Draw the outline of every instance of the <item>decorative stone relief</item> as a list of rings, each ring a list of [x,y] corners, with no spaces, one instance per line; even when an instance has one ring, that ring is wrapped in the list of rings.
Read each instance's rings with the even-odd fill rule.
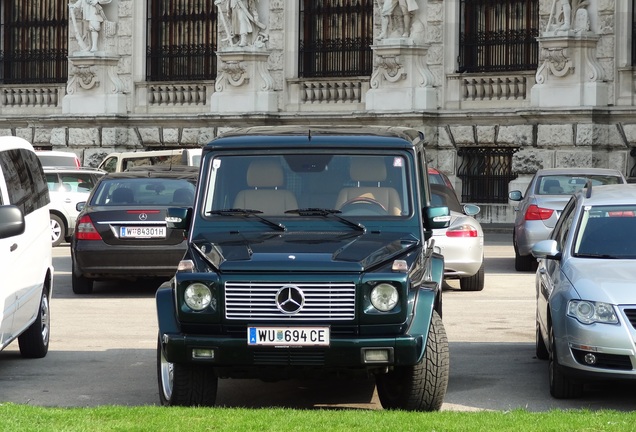
[[[224,91],[227,85],[234,87],[239,87],[245,84],[249,83],[249,78],[247,75],[247,69],[243,63],[239,61],[223,61],[218,69],[217,78],[215,84],[215,89],[218,93]]]
[[[571,60],[568,56],[567,48],[555,47],[557,48],[542,48],[540,57],[541,65],[538,69],[536,75],[536,80],[537,84],[544,84],[547,78],[547,74],[550,73],[557,77],[563,77],[569,73],[574,73],[574,67]]]
[[[77,66],[73,66],[69,74],[69,78],[67,86],[67,94],[74,94],[78,87],[85,90],[89,90],[99,86],[99,81],[95,67],[91,65],[81,65]]]
[[[371,88],[380,88],[381,80],[383,79],[389,82],[394,83],[406,79],[406,73],[401,63],[398,55],[390,56],[381,56],[377,55],[375,61],[375,66],[374,71],[371,77],[370,84]]]

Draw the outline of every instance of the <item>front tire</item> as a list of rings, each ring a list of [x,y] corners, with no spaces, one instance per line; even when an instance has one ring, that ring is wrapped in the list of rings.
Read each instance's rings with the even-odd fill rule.
[[[446,393],[449,376],[449,354],[448,341],[442,321],[437,312],[433,312],[431,323],[427,337],[425,353],[421,361],[413,366],[397,366],[389,373],[377,375],[376,382],[379,399],[384,409],[396,409],[412,411],[431,411],[440,410]]]
[[[19,350],[22,357],[27,358],[44,358],[48,352],[50,335],[50,313],[49,290],[48,284],[45,284],[41,297],[38,313],[36,319],[27,329],[27,330],[18,337]]]
[[[577,398],[581,396],[583,392],[583,385],[580,383],[576,383],[564,374],[561,366],[559,365],[556,350],[555,339],[553,330],[551,328],[550,333],[550,341],[551,349],[549,353],[549,378],[550,394],[557,399],[564,399]]]
[[[211,407],[215,405],[218,385],[218,380],[212,367],[207,365],[186,364],[172,363],[168,362],[163,352],[160,341],[157,348],[157,371],[160,401],[163,406],[202,406]]]
[[[468,277],[460,279],[460,289],[463,291],[482,291],[484,287],[485,283],[485,271],[483,259],[482,258],[482,263],[478,271],[475,275]]]

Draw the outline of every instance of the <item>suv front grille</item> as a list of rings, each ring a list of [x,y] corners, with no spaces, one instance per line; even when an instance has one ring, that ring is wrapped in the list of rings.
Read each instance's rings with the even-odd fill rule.
[[[355,316],[355,283],[292,283],[226,282],[225,289],[226,318],[230,320],[247,320],[251,321],[264,320],[298,321],[319,320],[332,321],[353,320]],[[277,295],[282,288],[292,286],[304,294],[304,303],[298,312],[291,314],[285,313],[278,308],[277,301]]]

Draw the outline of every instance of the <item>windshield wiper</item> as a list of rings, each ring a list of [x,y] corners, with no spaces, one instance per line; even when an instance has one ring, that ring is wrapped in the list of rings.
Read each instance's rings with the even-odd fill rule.
[[[617,257],[613,255],[605,254],[585,253],[578,253],[574,255],[574,256],[578,258],[591,258],[612,259],[617,259]]]
[[[339,215],[341,212],[340,210],[321,208],[298,208],[300,209],[288,210],[284,212],[287,214],[297,214],[301,216],[317,216],[328,217],[332,216],[349,226],[354,228],[362,232],[366,232],[366,228],[363,224],[356,222],[350,220]]]
[[[215,210],[207,212],[207,215],[226,215],[233,216],[254,217],[268,225],[277,229],[281,231],[286,231],[287,229],[283,224],[270,220],[259,215],[263,213],[263,212],[259,210],[247,209],[233,208],[229,209]]]

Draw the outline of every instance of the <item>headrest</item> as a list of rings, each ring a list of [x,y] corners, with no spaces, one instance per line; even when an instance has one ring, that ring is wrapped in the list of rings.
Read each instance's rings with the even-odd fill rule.
[[[262,161],[254,161],[250,163],[247,173],[247,182],[249,187],[263,187],[268,188],[279,187],[284,184],[283,173],[282,168],[278,162],[271,160],[266,160]]]
[[[362,182],[380,182],[386,180],[387,173],[385,164],[383,158],[379,157],[357,157],[352,159],[350,167],[350,175],[352,180]]]

